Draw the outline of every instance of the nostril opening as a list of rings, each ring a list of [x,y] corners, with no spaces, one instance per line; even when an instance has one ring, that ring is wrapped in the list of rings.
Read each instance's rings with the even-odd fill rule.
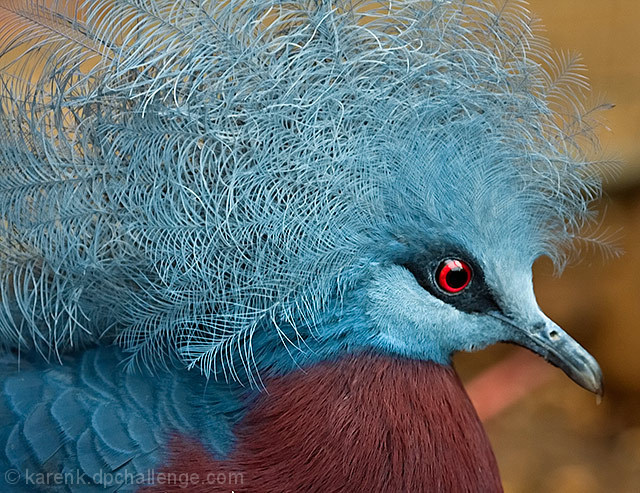
[[[549,338],[553,341],[556,341],[560,339],[560,335],[559,334],[556,330],[552,330],[549,334]]]

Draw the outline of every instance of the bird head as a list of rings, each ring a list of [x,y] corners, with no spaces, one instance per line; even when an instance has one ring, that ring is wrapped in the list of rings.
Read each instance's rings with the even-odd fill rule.
[[[404,131],[401,140],[382,136],[394,151],[376,154],[397,167],[397,173],[382,186],[381,195],[386,198],[386,228],[366,252],[360,282],[353,288],[358,295],[345,297],[351,303],[361,307],[369,323],[356,334],[371,346],[383,351],[447,364],[455,352],[477,350],[498,342],[513,343],[527,348],[561,369],[579,385],[593,392],[602,393],[602,373],[595,359],[541,311],[533,293],[532,264],[543,255],[559,255],[553,248],[553,212],[557,212],[557,205],[528,172],[522,156],[505,147],[503,139],[496,139],[496,125],[486,111],[481,117],[451,123],[456,129],[452,137],[425,135],[423,125],[414,135]],[[559,237],[567,232],[558,230]]]
[[[520,257],[519,252],[496,245],[491,249],[475,250],[461,246],[461,240],[434,238],[432,243],[421,245],[400,258],[397,263],[375,264],[371,269],[371,277],[366,292],[367,313],[372,321],[371,328],[376,334],[372,342],[381,350],[409,357],[430,360],[449,365],[451,356],[457,351],[473,351],[500,342],[514,343],[530,350],[561,369],[574,381],[591,392],[602,394],[602,373],[595,359],[571,337],[541,311],[534,296],[531,263]]]

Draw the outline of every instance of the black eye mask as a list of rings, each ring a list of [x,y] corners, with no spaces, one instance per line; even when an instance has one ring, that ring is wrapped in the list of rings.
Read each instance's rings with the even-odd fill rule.
[[[468,254],[459,248],[451,246],[444,246],[439,248],[424,251],[400,264],[413,274],[418,284],[434,296],[464,312],[473,313],[484,313],[492,311],[501,311],[493,293],[486,283],[483,271],[478,263]]]

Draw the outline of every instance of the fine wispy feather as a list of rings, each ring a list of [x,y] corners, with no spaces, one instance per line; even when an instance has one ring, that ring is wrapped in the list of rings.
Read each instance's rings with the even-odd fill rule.
[[[320,318],[340,312],[342,294],[354,288],[372,263],[385,261],[401,247],[420,241],[421,232],[437,230],[446,235],[448,224],[466,221],[474,228],[498,230],[532,260],[546,254],[561,262],[564,250],[590,216],[589,205],[599,194],[599,179],[585,149],[594,141],[592,111],[583,104],[588,87],[578,58],[552,54],[523,2],[445,0],[376,2],[324,1],[81,0],[55,3],[6,1],[0,5],[0,272],[1,280],[0,339],[6,348],[38,351],[48,360],[83,345],[116,342],[131,353],[131,361],[152,366],[167,359],[234,377],[240,360],[249,373],[255,365],[253,339],[259,331],[278,334],[284,345],[304,351],[304,333],[312,336]]]

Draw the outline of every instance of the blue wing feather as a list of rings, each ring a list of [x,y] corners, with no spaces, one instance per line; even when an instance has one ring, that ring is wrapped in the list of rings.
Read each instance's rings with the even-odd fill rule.
[[[65,357],[63,366],[51,366],[43,361],[30,361],[24,356],[21,360],[21,371],[16,374],[17,358],[4,358],[0,371],[4,386],[0,399],[0,414],[5,447],[0,453],[0,469],[5,470],[13,469],[26,478],[38,473],[68,473],[73,480],[59,487],[62,491],[74,485],[78,491],[88,491],[73,483],[79,477],[90,486],[99,486],[109,491],[127,491],[128,484],[105,484],[115,472],[130,473],[129,477],[144,474],[162,465],[167,458],[169,441],[174,434],[196,436],[219,458],[229,452],[233,444],[232,428],[243,413],[241,391],[232,387],[212,382],[207,386],[184,371],[162,372],[156,375],[131,374],[123,372],[121,351],[113,347],[89,350],[81,354]],[[96,375],[101,375],[110,382],[98,390]]]

